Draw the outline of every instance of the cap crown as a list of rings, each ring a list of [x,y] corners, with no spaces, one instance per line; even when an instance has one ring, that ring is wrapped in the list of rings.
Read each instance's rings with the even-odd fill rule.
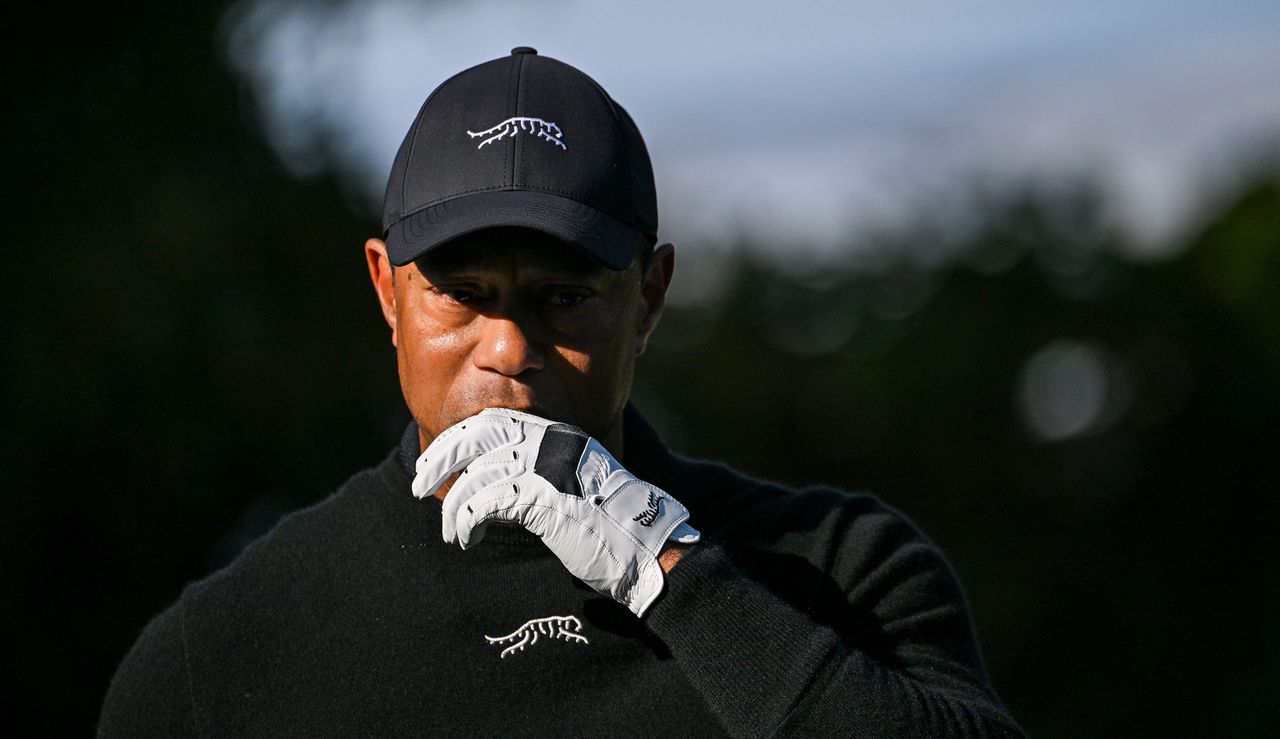
[[[387,187],[382,223],[384,231],[401,219],[428,208],[471,195],[507,191],[539,192],[561,197],[594,208],[651,237],[657,233],[657,211],[651,164],[641,135],[629,115],[588,76],[566,64],[521,47],[505,57],[470,68],[445,81],[427,99],[397,152]]]

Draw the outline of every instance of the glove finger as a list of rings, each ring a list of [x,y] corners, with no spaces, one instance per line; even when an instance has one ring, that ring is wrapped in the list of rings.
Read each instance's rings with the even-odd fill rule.
[[[508,520],[523,524],[520,508],[521,495],[519,482],[502,481],[485,487],[469,497],[467,503],[459,507],[456,516],[456,534],[458,542],[464,550],[479,543],[483,537],[488,521],[496,519]]]
[[[498,416],[481,416],[477,415],[464,420],[445,430],[432,442],[416,462],[416,475],[412,486],[414,497],[423,498],[434,494],[447,479],[464,468],[479,455],[500,447],[517,443],[524,438],[521,423]]]
[[[454,543],[456,536],[456,519],[458,511],[478,492],[484,488],[495,483],[512,480],[523,472],[516,450],[505,448],[482,454],[467,466],[446,495],[442,507],[442,538],[447,543]]]

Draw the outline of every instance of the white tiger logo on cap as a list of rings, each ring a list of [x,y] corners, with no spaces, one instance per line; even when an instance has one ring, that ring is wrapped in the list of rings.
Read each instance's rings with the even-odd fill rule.
[[[533,134],[567,151],[567,146],[562,140],[562,131],[556,123],[539,118],[522,116],[509,118],[490,128],[479,132],[466,131],[471,138],[486,137],[476,148],[479,149],[486,145],[504,137],[514,137],[522,131]]]

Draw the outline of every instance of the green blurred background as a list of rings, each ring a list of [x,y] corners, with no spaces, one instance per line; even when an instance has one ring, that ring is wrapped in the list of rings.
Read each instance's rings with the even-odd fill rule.
[[[1022,724],[1036,736],[1267,735],[1280,720],[1280,561],[1271,542],[1280,485],[1280,181],[1274,158],[1258,157],[1177,248],[1159,260],[1134,261],[1097,188],[1087,177],[975,189],[970,223],[952,260],[924,266],[891,246],[941,238],[929,214],[864,239],[857,252],[883,254],[870,269],[866,260],[780,263],[748,238],[682,246],[698,290],[673,305],[640,369],[634,398],[675,448],[779,480],[869,489],[913,518],[946,552],[966,585],[993,684]],[[375,214],[335,175],[296,178],[281,164],[259,131],[247,87],[229,68],[217,43],[224,2],[43,9],[40,22],[11,26],[7,167],[0,390],[4,460],[0,552],[6,716],[42,735],[87,734],[113,669],[147,620],[174,599],[183,584],[220,566],[287,511],[314,502],[385,453],[406,423],[388,337],[367,282],[360,244],[379,229]]]

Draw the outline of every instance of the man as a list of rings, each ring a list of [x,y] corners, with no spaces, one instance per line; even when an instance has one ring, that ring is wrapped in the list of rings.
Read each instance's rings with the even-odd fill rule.
[[[196,584],[148,627],[116,673],[99,723],[101,735],[360,734],[663,736],[711,735],[1004,736],[1020,734],[986,682],[960,587],[940,554],[909,522],[869,496],[822,489],[793,491],[671,454],[628,401],[635,362],[661,314],[674,267],[674,248],[656,245],[657,218],[652,173],[642,138],[627,113],[582,72],[524,47],[448,79],[428,98],[395,157],[384,207],[385,238],[364,245],[370,274],[397,356],[402,389],[413,419],[398,448],[318,505],[290,516],[225,569]]]

